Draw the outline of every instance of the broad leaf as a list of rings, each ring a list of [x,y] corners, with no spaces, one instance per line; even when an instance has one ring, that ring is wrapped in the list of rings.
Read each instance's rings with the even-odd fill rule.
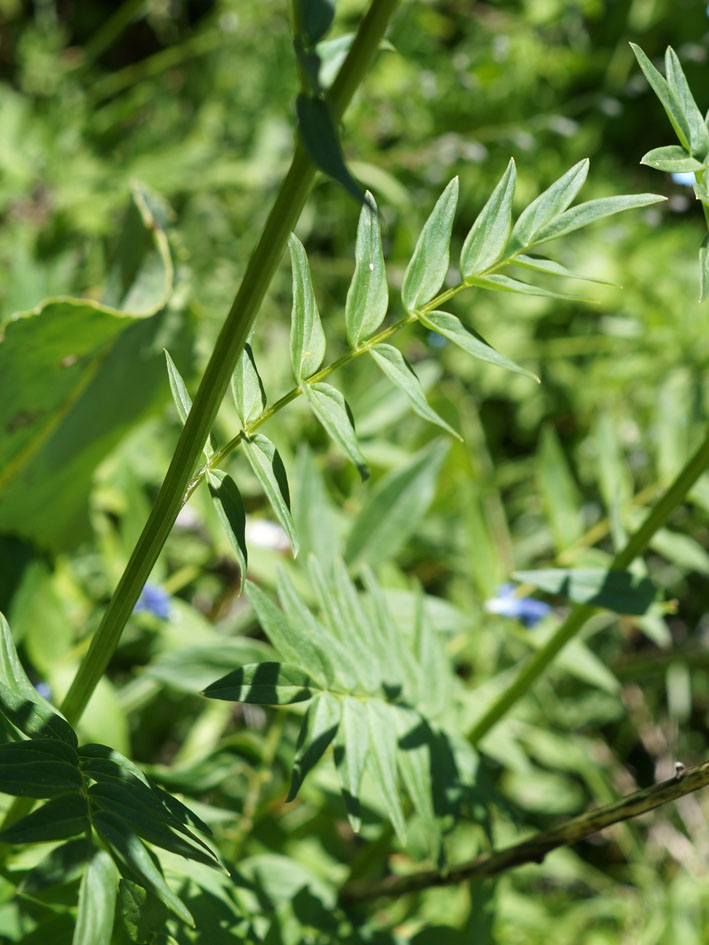
[[[681,144],[685,150],[690,151],[690,143],[691,133],[689,125],[676,96],[670,88],[668,82],[654,66],[640,47],[635,44],[630,43],[632,49],[643,72],[651,87],[660,101]]]
[[[293,800],[307,774],[321,758],[335,736],[340,720],[340,701],[328,692],[322,692],[315,697],[308,708],[300,730],[293,767],[290,789],[288,794],[287,801]]]
[[[77,918],[72,945],[111,945],[115,906],[119,880],[119,873],[111,857],[104,850],[96,850],[87,867],[81,882],[79,893]]]
[[[370,349],[370,353],[377,364],[389,379],[404,392],[410,402],[415,413],[429,422],[439,426],[461,441],[461,436],[433,410],[428,403],[422,385],[411,366],[398,349],[388,344],[380,344]]]
[[[355,270],[347,295],[345,310],[345,317],[348,342],[352,348],[356,348],[362,340],[371,336],[380,325],[386,314],[388,303],[388,290],[377,207],[371,195],[367,193],[368,200],[363,204],[359,219],[355,249]]]
[[[516,166],[512,157],[503,175],[466,237],[460,256],[460,267],[462,279],[466,279],[471,275],[482,272],[493,266],[501,257],[509,239],[512,225],[511,216],[516,180]]]
[[[144,844],[132,830],[127,822],[111,813],[100,811],[93,816],[94,826],[102,836],[112,854],[130,871],[130,875],[152,890],[167,907],[172,912],[185,923],[194,926],[194,921],[192,915],[180,899],[168,886],[161,872]]]
[[[518,571],[513,574],[515,579],[550,593],[564,596],[572,602],[600,607],[622,614],[639,616],[657,610],[659,592],[657,586],[648,578],[625,571],[597,569],[544,569],[531,571]]]
[[[229,475],[219,470],[212,470],[208,475],[208,485],[215,509],[235,554],[240,571],[239,586],[239,594],[243,589],[247,568],[247,549],[245,537],[245,512],[241,495],[235,482]]]
[[[299,93],[296,100],[296,108],[299,134],[307,152],[314,164],[324,173],[340,184],[358,203],[364,200],[364,191],[351,174],[346,165],[337,132],[328,104],[323,98]]]
[[[351,414],[343,395],[336,388],[324,383],[303,386],[306,397],[313,412],[330,437],[340,446],[357,469],[362,479],[366,480],[369,475],[369,468],[358,444]]]
[[[431,300],[442,285],[449,266],[450,241],[452,228],[458,197],[458,178],[456,177],[448,185],[434,207],[420,234],[404,276],[401,293],[403,305],[407,312],[412,313]]]
[[[678,106],[688,130],[690,149],[693,154],[704,160],[709,149],[709,134],[702,115],[690,90],[679,60],[673,49],[668,46],[665,56],[665,68],[668,87]]]
[[[575,198],[586,180],[589,164],[589,159],[584,159],[575,165],[534,200],[522,213],[515,224],[510,238],[509,249],[514,250],[528,247],[539,241],[538,233],[552,221],[562,214]]]
[[[427,328],[447,338],[459,347],[475,358],[524,375],[538,382],[539,378],[533,373],[523,368],[501,355],[479,336],[467,330],[456,316],[440,311],[434,311],[419,316],[419,321]]]
[[[355,833],[359,831],[361,824],[359,794],[362,776],[365,768],[369,749],[369,728],[367,712],[361,700],[346,696],[342,701],[340,726],[337,733],[335,747],[335,761],[350,825]]]
[[[16,844],[62,840],[84,833],[90,827],[87,802],[81,793],[69,793],[54,797],[37,810],[22,818],[0,833],[0,842]],[[0,775],[0,789],[1,791],[4,778]]]
[[[703,171],[705,166],[681,147],[676,145],[654,148],[643,156],[640,163],[661,171],[672,173],[679,173]]]
[[[206,697],[220,700],[267,705],[285,705],[309,700],[316,692],[322,691],[322,687],[311,675],[301,668],[292,664],[271,662],[247,665],[235,670],[208,686],[203,693]]]
[[[291,320],[290,345],[293,376],[299,384],[316,372],[322,363],[325,355],[326,343],[314,293],[308,260],[304,248],[295,235],[291,234],[289,243],[292,271],[292,292],[293,298]]]
[[[254,358],[251,346],[246,342],[233,373],[231,383],[231,390],[241,424],[243,429],[262,412],[266,405],[266,395]]]
[[[647,206],[667,200],[666,197],[653,194],[637,194],[594,199],[578,205],[567,211],[537,234],[535,242],[540,243],[565,235],[596,221],[623,211]]]
[[[366,709],[369,720],[371,749],[368,758],[367,767],[373,776],[383,800],[388,815],[402,845],[406,844],[406,829],[398,791],[399,782],[397,768],[397,737],[395,728],[394,709],[377,699],[372,699],[367,702]]]
[[[438,473],[448,449],[446,442],[436,441],[423,451],[414,456],[409,463],[402,468],[397,468],[378,481],[367,495],[363,504],[353,522],[346,546],[345,559],[354,571],[366,561],[372,568],[394,556],[415,530],[433,498]]]
[[[289,539],[295,556],[298,551],[298,543],[290,511],[290,499],[287,478],[281,458],[273,443],[260,433],[252,436],[242,438],[242,447],[254,473],[259,481],[274,512]]]

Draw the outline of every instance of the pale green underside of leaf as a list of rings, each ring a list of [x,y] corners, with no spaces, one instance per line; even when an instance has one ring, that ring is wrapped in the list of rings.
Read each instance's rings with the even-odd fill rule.
[[[231,385],[232,394],[240,421],[243,429],[262,412],[266,405],[266,397],[263,385],[256,366],[251,346],[247,343],[242,352],[232,376]]]
[[[700,172],[704,170],[704,165],[681,147],[677,145],[654,148],[643,156],[640,163],[661,171],[672,173]]]
[[[390,820],[402,845],[406,845],[406,830],[404,817],[399,797],[399,780],[397,766],[397,737],[389,707],[378,699],[370,699],[365,706],[368,714],[370,731],[370,750],[367,767],[373,776]]]
[[[309,404],[316,417],[331,438],[339,445],[350,460],[354,464],[364,481],[369,475],[369,469],[366,461],[360,450],[355,431],[344,397],[338,390],[325,383],[305,385],[304,390]]]
[[[367,713],[362,700],[346,697],[342,700],[341,721],[336,738],[335,751],[335,761],[349,821],[355,833],[359,831],[361,825],[359,795],[362,777],[370,748],[369,729]]]
[[[509,292],[519,294],[573,301],[592,301],[581,296],[577,296],[564,293],[560,293],[537,286],[525,283],[513,278],[500,274],[493,274],[488,276],[472,277],[468,280],[468,285],[495,291]]]
[[[665,68],[668,87],[676,102],[683,117],[687,128],[691,152],[703,160],[706,156],[709,145],[709,134],[701,113],[690,90],[679,60],[672,47],[668,47],[665,56]]]
[[[606,280],[573,272],[568,269],[556,261],[543,257],[530,256],[521,254],[514,257],[512,263],[525,269],[542,272],[551,275],[591,282],[621,288],[619,284]]]
[[[309,266],[305,249],[295,235],[291,234],[289,243],[292,271],[292,292],[293,296],[290,343],[292,372],[297,384],[300,383],[318,370],[325,356],[326,341],[315,298]]]
[[[589,159],[584,159],[575,165],[534,200],[522,213],[515,224],[509,242],[509,249],[513,250],[530,246],[538,241],[537,234],[552,221],[556,219],[574,200],[586,179],[589,165]]]
[[[411,313],[432,299],[440,288],[448,271],[451,233],[458,197],[458,178],[454,178],[448,185],[434,207],[420,234],[404,276],[401,293],[402,302],[407,312]]]
[[[358,225],[355,252],[355,269],[352,281],[348,290],[345,309],[345,319],[348,342],[352,348],[356,348],[361,341],[371,336],[380,325],[386,314],[388,303],[388,290],[377,207],[371,195],[367,193],[368,200],[362,206]]]
[[[623,211],[647,206],[667,200],[664,196],[646,193],[634,195],[623,195],[596,199],[578,205],[565,212],[556,220],[537,234],[536,242],[539,243],[560,237],[596,221]]]
[[[466,237],[460,256],[460,268],[463,279],[489,268],[500,259],[509,239],[512,225],[511,216],[516,180],[515,160],[511,158],[503,175]]]
[[[298,544],[290,509],[290,500],[285,470],[279,455],[273,443],[261,434],[255,434],[251,437],[242,437],[242,448],[256,477],[259,481],[278,520],[288,536],[294,555],[298,553]]]

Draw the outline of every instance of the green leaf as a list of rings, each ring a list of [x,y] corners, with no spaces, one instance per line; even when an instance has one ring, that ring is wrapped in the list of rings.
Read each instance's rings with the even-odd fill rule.
[[[503,175],[481,212],[475,221],[464,242],[460,258],[461,277],[465,280],[471,275],[490,269],[501,257],[510,237],[512,224],[511,215],[516,182],[516,166],[512,157]]]
[[[650,579],[625,571],[601,569],[544,569],[531,571],[518,571],[513,574],[515,580],[529,584],[549,593],[561,595],[573,602],[600,607],[622,614],[639,616],[651,612],[658,600],[659,592],[657,587]]]
[[[349,575],[343,559],[338,556],[331,565],[331,589],[328,595],[327,610],[330,620],[338,624],[340,636],[349,655],[353,670],[357,675],[365,692],[373,693],[379,688],[381,681],[380,668],[383,661],[383,656],[375,630],[362,605],[362,601]]]
[[[683,117],[687,129],[691,152],[703,160],[706,156],[709,148],[709,134],[702,115],[690,90],[679,60],[672,47],[668,46],[665,56],[665,68],[668,87]]]
[[[573,301],[590,301],[583,297],[565,293],[561,293],[541,287],[525,283],[516,279],[500,274],[492,274],[487,276],[475,277],[469,277],[468,285],[495,291],[500,291],[535,296]]]
[[[356,348],[362,340],[371,336],[379,326],[386,315],[388,304],[388,290],[377,207],[371,195],[367,191],[367,201],[363,204],[359,219],[355,249],[355,268],[353,278],[348,290],[345,309],[345,317],[348,342],[352,348]]]
[[[261,626],[269,640],[284,661],[302,667],[307,673],[312,675],[320,688],[325,688],[332,675],[332,666],[328,655],[308,633],[303,633],[302,629],[292,625],[281,610],[254,584],[246,582],[246,595],[254,610]]]
[[[699,253],[700,287],[700,293],[699,302],[705,301],[709,294],[709,233],[704,238],[700,247]]]
[[[144,674],[150,678],[158,680],[164,685],[178,692],[190,694],[203,690],[213,679],[230,671],[233,667],[253,662],[267,661],[273,657],[273,651],[266,643],[246,637],[226,638],[218,636],[214,642],[193,647],[183,647],[160,655],[157,660],[144,668]]]
[[[91,534],[88,497],[94,470],[135,424],[162,405],[168,395],[162,349],[169,346],[177,360],[189,357],[192,330],[178,311],[160,315],[172,291],[172,266],[165,233],[147,205],[144,194],[135,193],[136,230],[131,230],[130,253],[107,305],[86,299],[52,298],[26,311],[11,316],[0,327],[0,430],[0,532],[18,535],[52,551],[72,547]]]
[[[221,867],[218,857],[209,847],[182,824],[176,824],[169,811],[143,786],[112,779],[104,779],[92,785],[88,792],[92,808],[107,811],[128,822],[137,835],[151,843],[186,858],[217,868]]]
[[[267,400],[263,384],[257,369],[250,344],[246,343],[233,373],[231,383],[231,390],[239,418],[243,429],[261,413],[266,406]]]
[[[208,485],[214,506],[218,516],[235,554],[240,571],[239,584],[239,593],[242,592],[247,570],[247,549],[245,537],[245,512],[241,495],[235,482],[229,475],[219,470],[211,470],[208,475]]]
[[[456,176],[448,185],[441,195],[420,234],[413,254],[405,272],[401,292],[402,303],[407,312],[411,313],[431,300],[442,285],[449,266],[450,241],[452,228],[458,197],[458,179]]]
[[[538,382],[539,378],[533,373],[523,368],[501,355],[478,335],[465,328],[457,317],[451,314],[440,311],[434,311],[419,315],[419,320],[423,326],[445,337],[472,356],[483,361],[524,375]]]
[[[362,675],[361,668],[364,655],[361,641],[353,636],[342,612],[331,579],[326,579],[321,562],[312,554],[308,560],[308,569],[310,581],[327,627],[325,631],[332,638],[335,645],[328,648],[327,652],[332,658],[336,668],[336,678],[340,680],[344,689],[351,692],[360,687],[365,691],[368,674]],[[344,653],[344,660],[340,656],[340,652]]]
[[[408,700],[417,701],[420,693],[421,677],[420,667],[416,663],[411,648],[407,645],[388,608],[384,594],[369,566],[363,566],[362,571],[362,579],[367,592],[367,603],[372,619],[373,631],[379,639],[379,649],[382,655],[381,670],[383,689],[392,698],[401,694]]]
[[[36,750],[24,752],[18,749],[29,743],[21,742],[2,746],[0,750],[0,764],[2,768],[0,779],[0,792],[11,795],[35,798],[48,798],[80,790],[82,782],[81,775],[77,768],[63,761],[47,760],[47,756]]]
[[[174,363],[168,351],[165,349],[165,354],[170,388],[174,403],[180,420],[183,425],[186,423],[192,405],[192,401],[182,377]]]
[[[557,435],[551,426],[546,426],[543,431],[537,458],[537,477],[556,550],[561,551],[573,544],[584,532],[584,523],[580,508],[579,494]]]
[[[552,275],[581,280],[605,285],[609,285],[621,288],[619,284],[598,278],[572,272],[562,265],[555,261],[544,257],[532,256],[520,254],[514,257],[511,261],[515,266]]]
[[[589,159],[582,159],[539,196],[522,212],[513,229],[509,244],[509,250],[513,250],[528,247],[539,241],[538,234],[552,221],[562,214],[575,198],[586,180],[589,164]]]
[[[441,826],[435,814],[432,793],[433,773],[432,768],[431,747],[423,736],[428,727],[422,718],[413,710],[397,706],[395,710],[395,720],[398,737],[397,763],[403,783],[421,819],[427,844],[430,854],[434,860],[439,860],[441,853],[442,835]]]
[[[361,782],[367,759],[369,748],[369,728],[367,712],[361,700],[347,696],[342,699],[341,720],[336,737],[335,750],[335,761],[350,825],[355,833],[359,832],[361,824],[359,794]]]
[[[307,256],[304,248],[295,235],[291,234],[289,244],[292,269],[292,294],[293,298],[291,320],[290,346],[292,371],[296,382],[300,384],[318,370],[325,356],[326,342],[315,298]]]
[[[436,441],[423,451],[415,455],[407,465],[392,471],[375,484],[367,496],[352,524],[345,551],[345,559],[354,571],[366,561],[373,568],[394,556],[416,529],[434,496],[437,476],[449,446],[443,441]]]
[[[88,860],[92,853],[92,848],[84,835],[81,839],[72,840],[52,849],[37,865],[24,876],[18,889],[31,895],[35,895],[53,886],[67,884],[76,880],[83,874]]]
[[[194,921],[192,915],[180,899],[168,886],[160,870],[142,841],[131,829],[127,822],[111,813],[99,810],[93,817],[93,824],[106,843],[109,849],[130,872],[132,876],[139,879],[143,885],[154,892],[170,911],[187,924],[194,926]]]
[[[398,790],[398,776],[396,759],[397,751],[397,739],[393,714],[394,709],[377,699],[370,699],[366,705],[370,730],[370,750],[366,766],[374,778],[384,802],[385,808],[401,844],[406,845],[406,832],[403,812],[401,807]]]
[[[690,150],[690,139],[691,135],[689,125],[674,92],[670,88],[668,82],[654,66],[640,47],[635,44],[629,43],[643,72],[651,87],[660,101],[683,148],[688,151]]]
[[[541,243],[567,234],[596,221],[623,211],[647,206],[667,200],[663,195],[647,194],[623,195],[592,200],[578,205],[567,211],[537,234],[536,242]]]
[[[104,850],[96,850],[92,857],[82,879],[79,891],[77,921],[71,945],[111,945],[115,906],[119,880],[119,873],[111,857]]]
[[[323,688],[314,678],[299,666],[286,663],[269,662],[242,666],[209,685],[203,693],[206,697],[220,700],[263,705],[283,705],[306,701]]]
[[[335,736],[340,720],[340,701],[326,691],[315,696],[308,708],[300,730],[293,767],[290,789],[286,801],[294,800],[305,777],[320,759]]]
[[[319,383],[303,386],[309,404],[316,417],[330,437],[339,445],[357,469],[362,479],[366,480],[369,475],[369,468],[358,444],[353,422],[349,408],[341,392],[326,383]]]
[[[296,21],[300,26],[305,43],[308,47],[315,45],[329,30],[334,17],[336,0],[296,0]]]
[[[299,93],[296,99],[296,109],[299,133],[304,146],[313,163],[324,173],[340,184],[358,203],[365,199],[363,189],[350,173],[346,165],[335,125],[327,102],[322,98]]]
[[[279,454],[272,442],[259,433],[252,436],[242,438],[242,447],[254,473],[259,481],[276,516],[288,537],[295,557],[298,551],[298,543],[290,511],[290,499],[286,472]]]
[[[670,173],[704,171],[704,165],[689,154],[682,147],[674,145],[652,149],[643,156],[640,163],[661,171]]]
[[[389,344],[380,344],[370,349],[370,353],[377,364],[388,378],[405,393],[409,400],[415,413],[429,422],[439,426],[461,441],[462,437],[433,410],[428,403],[422,386],[412,367],[399,350]]]
[[[87,803],[82,794],[70,793],[57,796],[50,800],[39,809],[22,818],[0,833],[0,841],[12,844],[55,841],[73,837],[86,831],[90,826]],[[0,777],[0,788],[4,778]]]
[[[25,735],[52,738],[75,748],[78,743],[75,732],[59,711],[40,695],[32,685],[24,670],[17,654],[9,625],[2,614],[0,614],[0,712]]]
[[[688,535],[662,528],[655,533],[650,542],[650,547],[683,570],[709,575],[709,552],[697,541]]]
[[[131,943],[148,943],[152,944],[155,940],[155,934],[162,930],[168,917],[167,910],[161,901],[148,890],[129,880],[121,878],[119,885],[118,908],[120,919]]]
[[[341,553],[341,539],[338,526],[338,511],[326,487],[324,477],[319,464],[307,444],[303,441],[298,448],[296,475],[297,489],[294,504],[294,520],[301,547],[325,561],[331,560],[336,554]]]

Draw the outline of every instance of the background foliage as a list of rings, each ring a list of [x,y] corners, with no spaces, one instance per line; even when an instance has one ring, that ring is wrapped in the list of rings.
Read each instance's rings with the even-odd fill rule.
[[[346,116],[344,139],[349,166],[379,204],[391,292],[398,288],[422,226],[444,185],[458,174],[461,198],[452,236],[456,249],[510,160],[517,159],[517,212],[582,157],[592,157],[584,198],[655,190],[670,200],[575,234],[549,250],[569,269],[625,286],[580,286],[598,305],[470,290],[451,301],[451,311],[543,383],[481,363],[415,324],[396,337],[441,418],[464,436],[463,444],[421,420],[369,359],[360,358],[334,377],[351,406],[371,480],[365,484],[298,400],[265,426],[288,471],[301,554],[294,564],[252,467],[237,452],[228,462],[246,503],[250,580],[270,596],[286,578],[313,607],[318,603],[307,570],[308,555],[367,560],[402,635],[425,619],[446,662],[445,678],[465,732],[512,667],[545,637],[565,602],[550,594],[551,613],[532,628],[504,612],[526,616],[500,589],[513,572],[560,564],[602,568],[645,506],[683,463],[707,419],[708,315],[697,303],[696,254],[704,227],[690,190],[638,163],[646,150],[673,141],[665,116],[634,61],[628,40],[656,59],[670,43],[680,56],[700,107],[709,105],[708,22],[702,6],[687,2],[612,2],[427,3],[405,2],[371,74]],[[349,827],[331,750],[286,803],[304,706],[269,708],[205,700],[196,693],[237,666],[273,660],[248,598],[238,596],[242,576],[207,494],[198,491],[182,513],[110,668],[78,728],[81,741],[105,744],[136,761],[160,787],[180,795],[211,829],[232,877],[160,852],[165,872],[195,917],[197,929],[168,925],[178,942],[371,940],[632,943],[703,942],[708,931],[706,802],[701,795],[489,883],[432,891],[348,913],[335,907],[337,888],[348,879],[430,865],[443,854],[456,863],[482,850],[671,774],[673,762],[703,759],[707,737],[706,595],[709,482],[705,477],[653,543],[646,572],[676,606],[639,617],[596,616],[527,699],[483,741],[479,759],[463,744],[455,753],[459,795],[440,800],[433,841],[413,790],[392,801],[365,775],[358,836]],[[31,677],[60,700],[146,517],[179,430],[161,350],[167,348],[192,391],[291,153],[296,76],[286,4],[227,2],[0,2],[0,208],[0,316],[63,304],[85,328],[85,344],[70,364],[24,362],[25,379],[2,370],[2,391],[37,383],[41,415],[1,398],[5,445],[15,429],[29,437],[16,453],[0,453],[0,601]],[[347,351],[345,308],[359,208],[336,183],[319,180],[296,230],[308,253],[330,358]],[[32,847],[0,879],[0,935],[9,942],[67,941],[78,879],[52,885],[35,871],[50,847]],[[291,272],[285,259],[261,312],[252,347],[270,402],[290,389]],[[355,28],[363,4],[340,0],[333,36]],[[10,366],[13,333],[27,351],[32,318],[7,322],[4,345]],[[235,407],[225,402],[216,430],[222,444],[241,428]],[[409,475],[400,503],[388,502],[393,477]],[[71,414],[62,413],[58,383],[73,391]],[[367,523],[380,517],[391,525],[372,540]],[[127,930],[128,941],[146,941],[152,933]]]

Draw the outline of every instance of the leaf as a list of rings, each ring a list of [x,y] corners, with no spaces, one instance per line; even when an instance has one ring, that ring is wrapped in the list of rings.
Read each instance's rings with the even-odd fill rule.
[[[458,177],[449,183],[434,207],[420,234],[405,273],[401,291],[401,296],[404,307],[408,313],[412,313],[432,299],[443,283],[449,266],[449,248],[452,228],[458,197]]]
[[[427,449],[415,455],[409,463],[402,468],[397,468],[381,479],[370,491],[353,522],[346,546],[345,559],[354,571],[366,561],[372,568],[394,556],[415,530],[433,498],[438,473],[448,449],[447,443],[435,441]]]
[[[298,543],[290,511],[290,499],[286,472],[279,454],[273,443],[260,433],[252,436],[242,438],[242,447],[254,473],[259,481],[278,520],[289,538],[294,556],[298,554]]]
[[[132,830],[127,822],[111,813],[99,810],[93,817],[94,826],[103,838],[110,850],[130,871],[132,876],[139,878],[142,884],[153,891],[158,897],[176,916],[189,925],[194,926],[194,921],[192,915],[176,894],[172,892],[144,844]]]
[[[392,708],[377,699],[370,699],[366,705],[370,730],[370,750],[368,758],[367,767],[376,782],[387,812],[401,844],[406,845],[406,829],[398,792],[398,778],[396,758],[397,750],[397,739]]]
[[[193,647],[183,647],[160,655],[157,660],[144,668],[144,675],[157,680],[174,691],[190,694],[203,690],[218,674],[223,675],[235,666],[255,662],[266,661],[274,656],[270,646],[257,640],[243,637],[229,638],[218,637],[215,642]]]
[[[709,146],[709,134],[701,113],[690,90],[679,60],[672,47],[668,46],[665,55],[665,68],[667,83],[671,94],[676,102],[684,120],[688,135],[691,152],[699,156],[702,160],[706,157]]]
[[[445,337],[472,356],[483,361],[524,375],[538,382],[539,378],[533,373],[523,368],[501,355],[478,335],[467,330],[456,316],[442,311],[434,311],[419,315],[419,320],[423,326]]]
[[[189,356],[192,332],[178,311],[160,315],[172,291],[172,264],[164,231],[147,204],[146,195],[137,191],[126,261],[109,292],[110,302],[100,303],[85,299],[50,298],[28,311],[17,313],[0,326],[0,503],[0,532],[16,534],[52,551],[71,547],[90,535],[88,495],[95,468],[137,422],[163,404],[167,395],[162,347],[170,347],[176,359]]]
[[[291,362],[294,379],[300,384],[318,370],[325,356],[326,342],[315,298],[307,256],[302,245],[295,235],[289,236],[289,246],[292,270],[292,307],[290,340]]]
[[[580,507],[578,491],[570,471],[559,440],[553,428],[547,425],[543,430],[537,458],[537,477],[556,550],[561,551],[573,544],[584,533],[584,525]]]
[[[510,158],[507,168],[478,217],[475,221],[464,242],[460,258],[461,275],[464,280],[476,273],[482,272],[492,267],[501,257],[509,239],[512,225],[511,214],[516,182],[516,168],[514,159]]]
[[[339,625],[339,632],[344,646],[350,657],[350,662],[365,692],[372,693],[378,690],[381,682],[380,668],[386,657],[379,646],[376,633],[368,615],[363,608],[361,599],[348,573],[347,568],[341,557],[334,559],[331,569],[331,589],[328,595],[327,608],[330,619]]]
[[[293,767],[290,788],[286,801],[293,801],[306,775],[320,759],[335,736],[340,720],[340,702],[328,692],[323,692],[315,696],[308,708],[300,730]]]
[[[663,527],[655,533],[650,541],[650,547],[683,570],[709,575],[709,552],[692,537]]]
[[[170,389],[177,412],[180,420],[183,425],[186,423],[192,405],[192,401],[182,377],[174,363],[168,351],[164,350],[167,367]]]
[[[643,156],[640,163],[661,171],[672,173],[703,171],[705,166],[693,157],[683,148],[676,145],[654,148]]]
[[[73,837],[86,831],[90,826],[87,803],[83,795],[78,793],[70,793],[57,796],[43,805],[40,809],[29,814],[14,823],[0,833],[0,842],[16,844],[61,840]],[[0,788],[4,779],[0,777]]]
[[[23,877],[19,887],[21,891],[34,895],[53,886],[68,884],[79,878],[84,872],[86,864],[92,853],[92,848],[84,835],[81,839],[72,840],[52,849],[38,864]]]
[[[301,546],[307,552],[315,553],[322,561],[331,560],[336,554],[341,553],[341,539],[338,526],[337,509],[327,490],[320,466],[307,444],[302,442],[298,450],[296,475],[297,489],[294,504],[294,519]]]
[[[307,673],[312,674],[320,689],[326,687],[328,679],[332,678],[332,667],[329,657],[309,634],[304,634],[298,627],[294,627],[281,610],[254,584],[246,582],[246,595],[254,610],[261,626],[269,640],[284,661],[302,667]]]
[[[415,660],[411,649],[404,640],[389,611],[385,597],[370,567],[365,565],[362,569],[362,579],[367,592],[367,601],[372,618],[373,632],[378,637],[378,648],[382,654],[381,667],[383,689],[392,698],[402,695],[409,700],[417,701],[420,693],[421,671]]]
[[[229,475],[219,470],[211,470],[208,474],[208,485],[214,506],[218,516],[235,554],[240,571],[238,591],[242,593],[247,570],[247,549],[245,537],[245,512],[241,495],[235,482]]]
[[[203,692],[206,697],[220,700],[265,705],[283,705],[306,701],[323,688],[308,672],[292,664],[271,662],[242,666],[209,685]]]
[[[246,343],[233,373],[231,383],[231,390],[239,418],[243,429],[261,413],[266,406],[267,400],[263,384],[257,369],[250,344]]]
[[[342,612],[331,579],[326,579],[321,562],[312,554],[308,560],[308,570],[311,584],[327,627],[325,631],[333,640],[335,646],[329,647],[327,651],[332,658],[336,668],[336,678],[341,681],[344,689],[351,692],[359,688],[366,691],[366,676],[362,678],[361,667],[363,654],[361,641],[352,635]],[[344,660],[339,656],[344,651]]]
[[[583,297],[565,293],[561,293],[541,287],[525,283],[516,279],[500,274],[492,274],[487,276],[475,277],[469,277],[468,285],[495,291],[512,292],[512,293],[574,301],[590,301]]]
[[[539,241],[538,234],[552,221],[562,214],[575,198],[586,180],[589,164],[589,159],[582,159],[541,194],[522,212],[513,229],[509,243],[509,251],[530,246]]]
[[[17,742],[0,747],[0,765],[2,765],[2,774],[0,778],[0,791],[9,795],[36,798],[48,798],[80,790],[82,783],[81,774],[77,768],[64,761],[48,760],[47,755],[38,751],[21,751],[22,746],[29,744],[28,742]]]
[[[635,44],[630,43],[639,65],[651,87],[660,101],[681,144],[685,150],[690,151],[690,129],[676,96],[670,88],[668,82],[654,66],[640,47]]]
[[[336,737],[335,754],[335,761],[349,821],[354,832],[358,834],[361,824],[359,794],[362,777],[366,763],[369,749],[369,729],[367,711],[360,700],[345,696],[342,701],[341,720]]]
[[[4,617],[0,612],[0,712],[25,735],[52,738],[75,748],[78,743],[75,732],[59,711],[40,695],[32,685],[23,668],[16,651],[10,628]]]
[[[709,233],[704,238],[700,247],[699,254],[700,284],[700,293],[699,302],[705,301],[709,294]]]
[[[666,197],[653,194],[640,194],[636,195],[624,195],[594,199],[578,205],[567,211],[537,234],[535,243],[541,243],[552,239],[556,239],[596,221],[623,211],[642,207],[665,201]]]
[[[365,200],[363,189],[353,177],[346,166],[336,128],[328,105],[324,98],[299,93],[296,99],[296,112],[298,120],[298,128],[301,140],[309,156],[315,165],[324,173],[340,184],[358,202]]]
[[[313,47],[329,30],[334,17],[336,0],[296,0],[296,21],[301,28],[305,45]]]
[[[134,882],[121,878],[119,885],[118,908],[121,921],[131,943],[153,943],[156,939],[155,933],[159,933],[163,928],[168,916],[167,910],[161,901],[148,890]]]
[[[395,720],[398,737],[397,764],[405,787],[422,822],[429,852],[434,860],[440,860],[442,837],[441,826],[435,815],[432,793],[433,774],[430,748],[423,736],[428,727],[422,718],[412,710],[397,706],[395,710]]]
[[[657,586],[648,578],[639,576],[627,571],[600,569],[552,569],[513,572],[515,580],[529,584],[549,593],[561,595],[575,603],[600,607],[622,614],[639,616],[651,612],[658,599],[659,592]]]
[[[520,254],[514,257],[511,261],[514,265],[522,268],[541,272],[566,278],[571,278],[605,285],[609,285],[621,288],[618,284],[594,277],[576,273],[570,271],[556,261],[543,257]]]
[[[462,441],[462,437],[433,410],[428,403],[422,386],[412,367],[399,350],[389,344],[381,344],[371,348],[369,352],[377,364],[389,379],[406,394],[415,413],[429,422],[441,427],[458,439]]]
[[[369,469],[365,459],[360,450],[349,408],[342,394],[336,389],[326,383],[318,383],[304,386],[304,392],[311,408],[316,417],[330,437],[339,445],[357,469],[362,479],[366,480],[369,475]]]
[[[345,310],[347,338],[351,348],[356,348],[362,340],[371,336],[379,326],[386,315],[388,304],[388,290],[377,207],[371,195],[367,192],[367,199],[360,212],[355,249],[355,270],[347,295]]]
[[[79,893],[77,918],[72,945],[111,945],[115,906],[119,880],[119,873],[111,857],[104,850],[96,850],[88,864],[80,885]]]

